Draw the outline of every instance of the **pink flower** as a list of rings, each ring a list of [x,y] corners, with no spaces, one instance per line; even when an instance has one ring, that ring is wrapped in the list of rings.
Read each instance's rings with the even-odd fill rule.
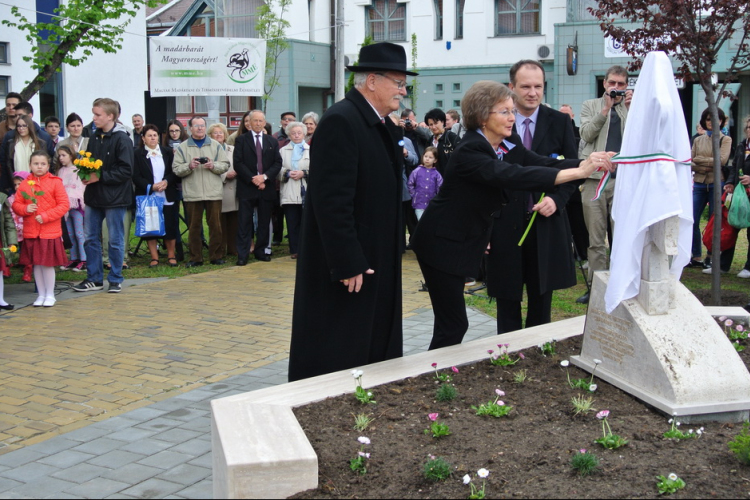
[[[505,405],[504,401],[500,401],[502,400],[496,402],[498,403],[495,403],[499,406],[503,406]]]
[[[720,322],[721,321],[722,322],[726,320],[727,318],[726,316],[722,316],[718,318]]]
[[[724,326],[731,326],[733,325],[733,321],[731,319],[727,319],[724,324],[726,325]]]
[[[439,416],[439,413],[432,413],[428,414],[429,419],[434,422],[435,421],[436,421]]]
[[[521,360],[524,360],[525,359],[525,355],[523,353],[519,353],[518,355]]]
[[[599,420],[607,418],[610,412],[609,410],[602,410],[596,414],[596,418],[601,419]]]
[[[500,397],[505,395],[504,391],[503,391],[500,389],[495,389],[495,393]]]
[[[579,452],[583,454],[584,453],[586,453],[586,449],[580,449]]]
[[[438,367],[437,366],[437,363],[433,363],[430,365],[434,368]]]
[[[489,355],[493,354],[494,351],[491,349],[490,348],[487,352],[489,353],[487,354],[491,354]]]
[[[742,332],[744,329],[743,325],[739,324],[735,326],[736,331]]]
[[[369,459],[370,457],[370,453],[367,453],[360,451],[358,453],[359,456]]]
[[[451,370],[455,373],[459,373],[459,369],[455,366],[454,366],[450,368],[452,369]]]

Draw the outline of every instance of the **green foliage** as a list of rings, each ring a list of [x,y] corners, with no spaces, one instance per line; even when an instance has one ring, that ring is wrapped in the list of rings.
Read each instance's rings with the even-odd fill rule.
[[[368,415],[363,413],[361,413],[355,416],[355,423],[353,427],[356,430],[361,432],[367,429],[370,423],[371,423],[375,420]]]
[[[425,434],[429,435],[431,434],[433,438],[438,438],[451,435],[451,432],[448,425],[436,421],[431,423],[430,428],[424,430]]]
[[[345,93],[350,91],[354,86],[354,72],[350,72],[347,82],[345,86]],[[374,39],[371,35],[366,35],[362,44],[361,43],[361,48],[375,43]],[[352,66],[358,66],[358,61],[352,62]]]
[[[628,444],[628,441],[615,434],[610,433],[600,438],[596,439],[595,442],[601,445],[605,448],[610,449],[617,449]]]
[[[357,386],[355,390],[355,396],[358,401],[363,404],[375,404],[374,396],[372,392],[367,390],[360,386]]]
[[[733,452],[742,463],[746,465],[750,465],[750,425],[746,422],[743,426],[742,432],[731,441],[728,444],[729,449]]]
[[[599,459],[593,454],[584,450],[580,450],[571,458],[571,467],[581,476],[586,476],[595,472],[600,467]]]
[[[680,489],[684,488],[687,484],[682,479],[676,476],[676,474],[670,474],[669,478],[662,475],[657,476],[657,486],[659,494],[663,495],[670,494],[674,493]]]
[[[574,414],[577,415],[581,413],[586,413],[593,410],[593,397],[589,396],[587,399],[583,395],[579,395],[571,398],[571,403],[574,409]]]
[[[457,395],[457,389],[452,385],[448,383],[444,383],[439,386],[436,392],[436,400],[442,402],[452,401]]]
[[[266,111],[267,102],[271,99],[271,95],[280,82],[278,75],[278,58],[291,45],[286,38],[286,30],[292,25],[283,17],[290,7],[293,0],[266,0],[257,10],[255,26],[259,37],[266,40],[265,80],[263,100],[263,111]]]
[[[412,71],[417,73],[417,37],[416,33],[412,33],[411,38],[411,55]],[[417,107],[418,89],[418,81],[416,75],[412,78],[411,101],[411,108],[416,112]]]
[[[703,431],[703,427],[699,429],[698,433],[695,433],[691,428],[687,434],[683,432],[679,429],[680,423],[675,419],[670,419],[669,422],[671,425],[670,430],[664,433],[663,436],[667,439],[675,439],[680,440],[696,438],[700,437]]]
[[[450,477],[452,469],[451,464],[446,461],[441,457],[431,457],[424,465],[423,473],[425,478],[431,481],[442,481]]]
[[[89,58],[97,49],[106,53],[116,53],[122,48],[123,36],[126,27],[142,6],[155,7],[167,0],[68,0],[54,9],[51,23],[38,23],[33,10],[29,20],[24,13],[30,11],[13,6],[9,18],[2,20],[2,25],[25,33],[31,55],[22,57],[38,75],[20,93],[24,100],[29,100],[64,63],[76,67]]]
[[[350,469],[354,472],[358,474],[363,475],[367,473],[366,461],[367,459],[363,456],[358,456],[350,460]]]
[[[547,342],[539,346],[544,356],[552,356],[556,354],[555,341],[553,340],[554,341]]]
[[[525,381],[529,379],[526,368],[513,373],[513,378],[515,383],[520,384],[524,383]]]
[[[512,406],[498,404],[497,402],[489,402],[485,404],[481,404],[479,407],[471,406],[476,411],[476,415],[483,416],[491,416],[497,418],[503,417],[508,415],[512,409]]]

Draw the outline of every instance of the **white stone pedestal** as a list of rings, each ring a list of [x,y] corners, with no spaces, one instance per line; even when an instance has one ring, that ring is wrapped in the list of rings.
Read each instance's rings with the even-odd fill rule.
[[[605,313],[604,298],[609,272],[597,272],[594,277],[581,354],[570,359],[572,363],[590,372],[594,369],[594,358],[603,361],[595,370],[595,378],[600,378],[670,415],[679,416],[682,422],[721,421],[741,422],[750,416],[750,375],[728,338],[699,301],[681,283],[675,282],[672,288],[674,306],[664,314],[648,315],[637,298],[624,301],[610,314]]]

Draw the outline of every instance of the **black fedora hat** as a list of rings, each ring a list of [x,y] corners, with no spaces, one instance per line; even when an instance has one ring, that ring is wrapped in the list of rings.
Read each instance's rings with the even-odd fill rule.
[[[407,60],[405,50],[402,46],[386,42],[382,42],[362,47],[359,54],[358,65],[346,66],[349,71],[357,72],[393,71],[416,77],[419,73],[407,71]]]

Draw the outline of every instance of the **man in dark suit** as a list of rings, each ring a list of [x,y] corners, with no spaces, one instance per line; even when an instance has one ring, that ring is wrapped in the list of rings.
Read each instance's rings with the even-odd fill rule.
[[[280,155],[278,141],[270,135],[264,134],[264,129],[266,122],[264,112],[255,109],[250,115],[251,130],[237,137],[233,156],[233,163],[237,176],[237,195],[239,204],[237,246],[238,258],[237,265],[242,266],[247,264],[250,248],[254,236],[253,213],[257,208],[258,216],[258,231],[254,254],[258,261],[271,261],[270,253],[266,253],[269,245],[271,212],[276,195],[275,182],[281,168],[282,161]]]
[[[569,198],[578,187],[578,182],[560,185],[555,192],[546,194],[540,203],[541,192],[507,190],[507,204],[499,211],[495,213],[487,269],[488,294],[496,298],[498,334],[522,329],[521,303],[525,284],[528,298],[528,310],[525,327],[529,327],[551,322],[552,291],[576,285],[575,267],[571,244],[571,232],[565,208]],[[545,73],[538,61],[524,60],[515,64],[510,71],[510,88],[517,96],[514,128],[525,148],[545,157],[574,159],[578,156],[570,117],[541,104],[544,94]],[[542,206],[523,244],[518,246],[533,214],[532,207],[539,202]]]
[[[401,215],[403,148],[400,144],[404,132],[386,116],[398,109],[406,90],[406,75],[417,75],[408,71],[405,48],[392,43],[379,43],[362,47],[357,66],[346,67],[354,74],[354,88],[324,114],[316,130],[310,153],[311,161],[309,181],[304,210],[295,289],[289,371],[291,381],[403,356],[402,327],[401,248],[403,239]]]

